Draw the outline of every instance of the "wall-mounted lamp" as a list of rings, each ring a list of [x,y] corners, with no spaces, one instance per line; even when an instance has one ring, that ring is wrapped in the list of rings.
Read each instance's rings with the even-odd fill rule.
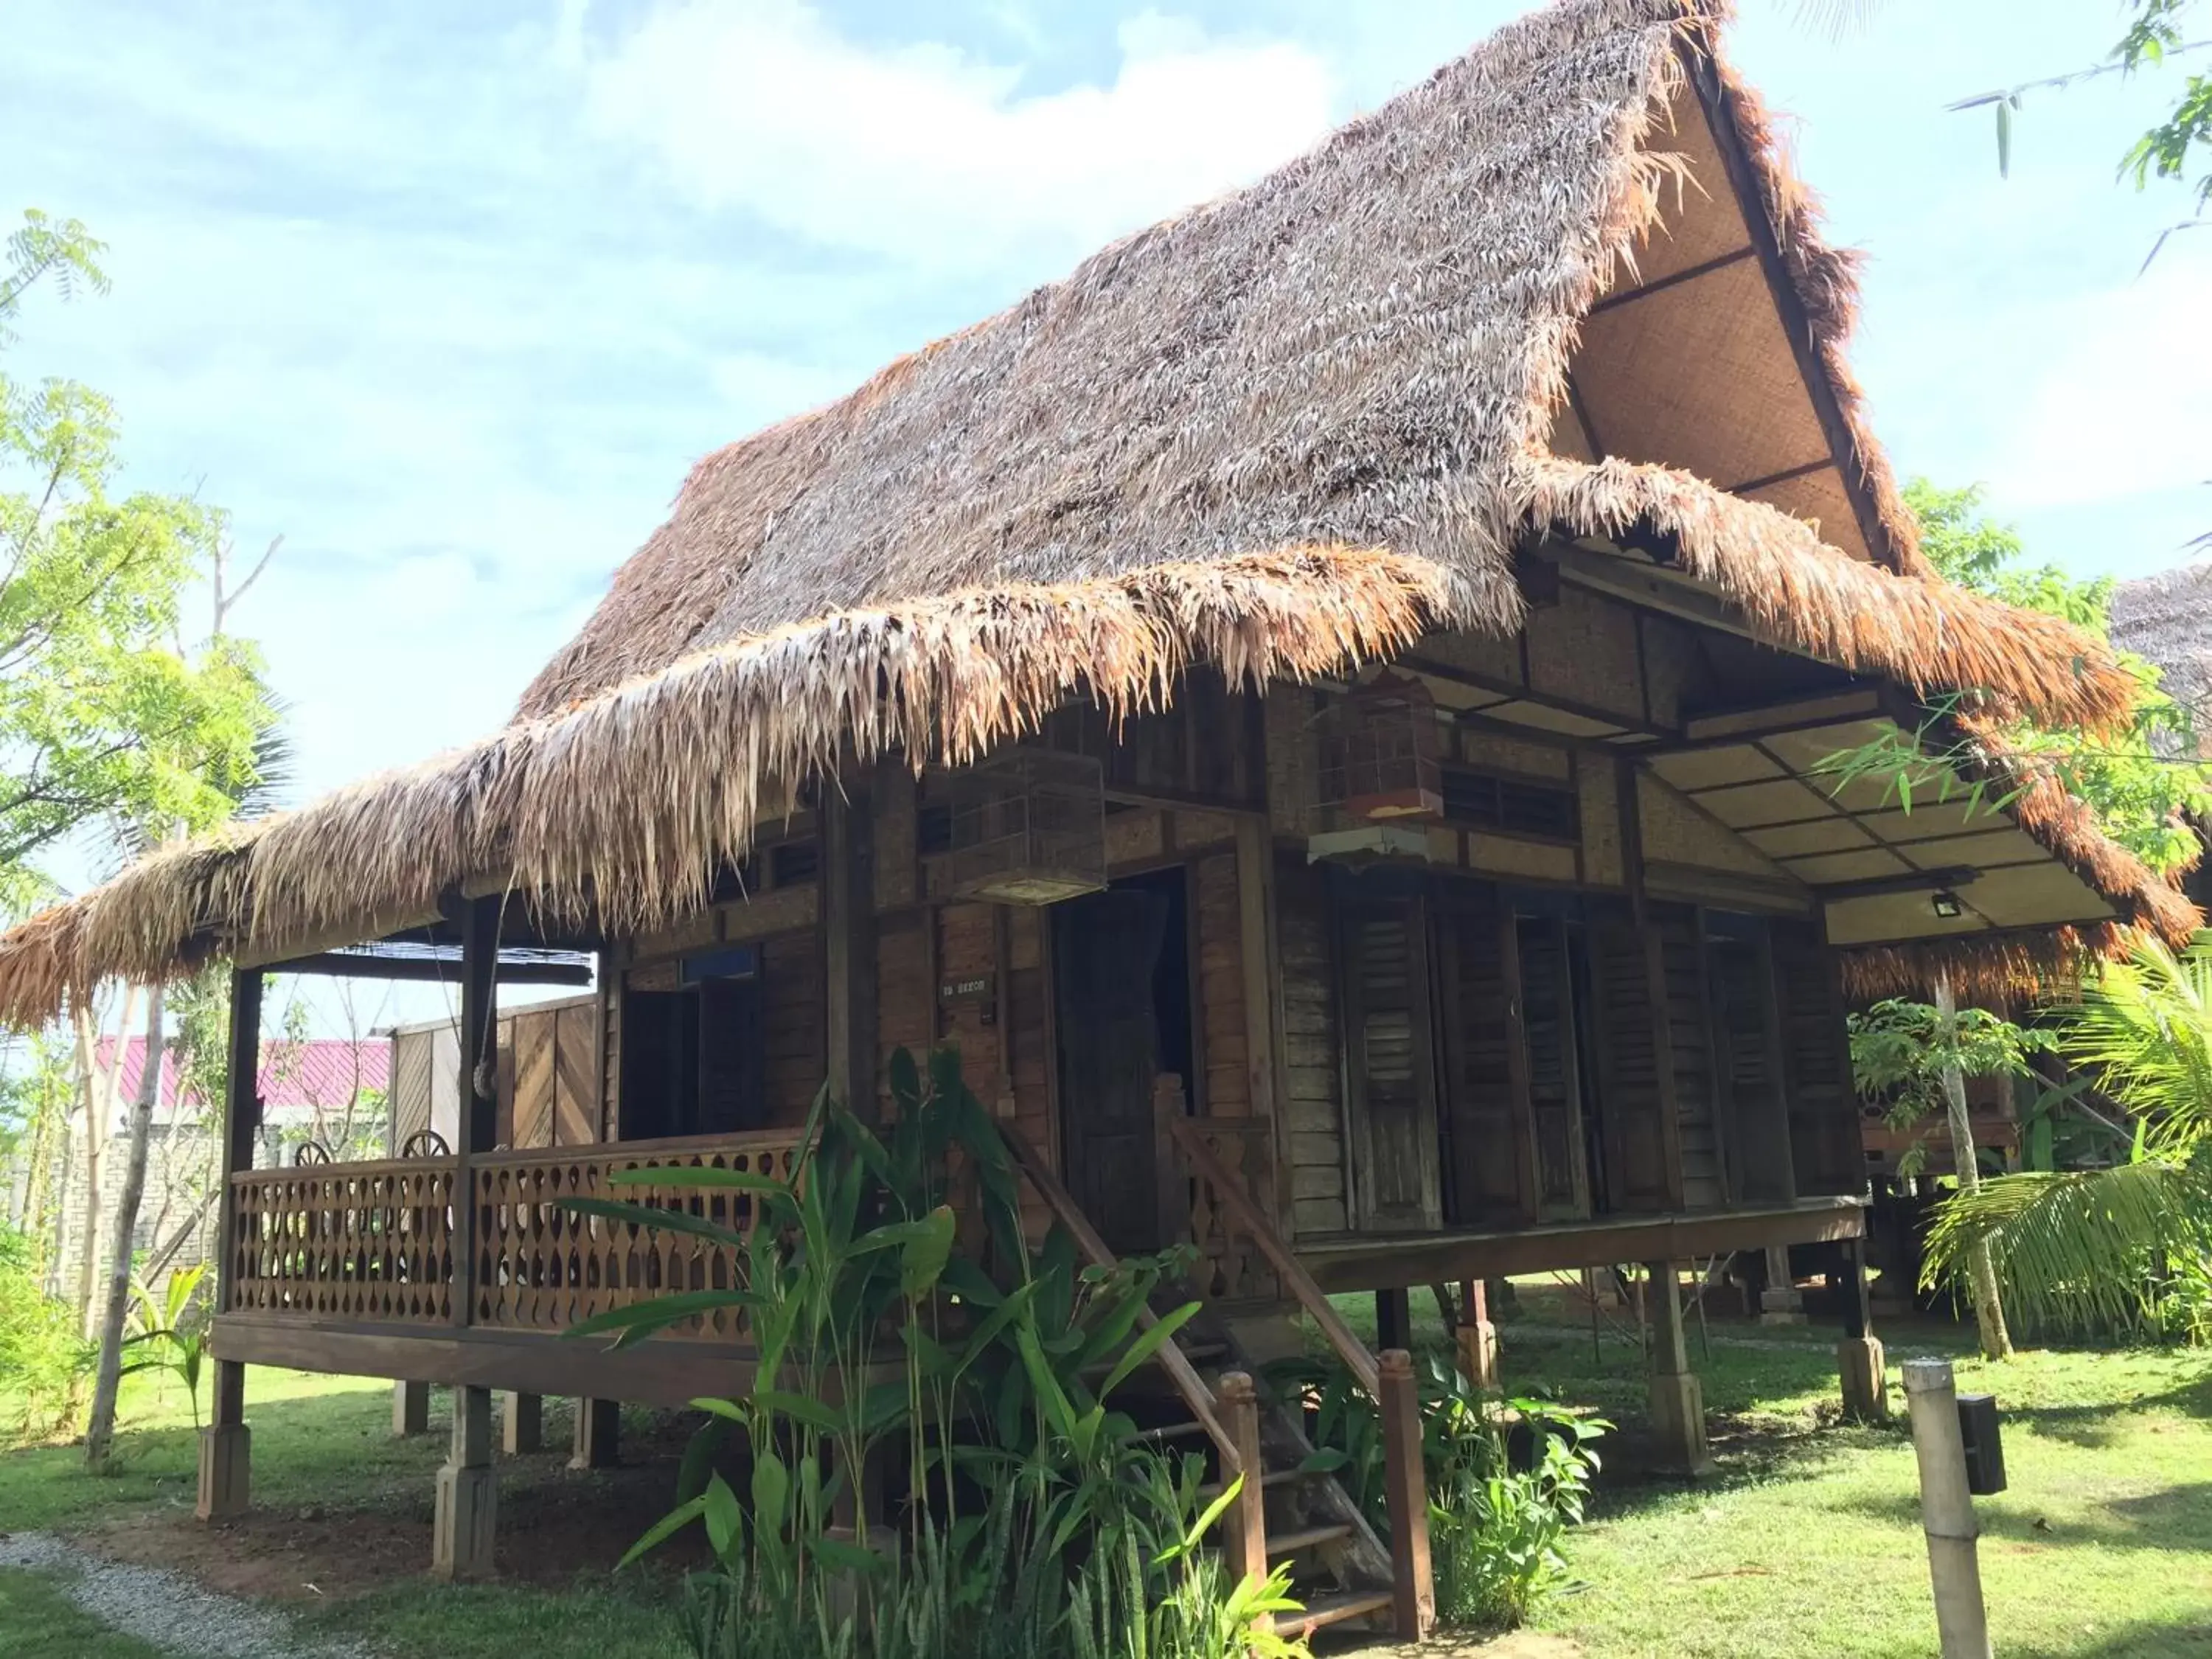
[[[1963,906],[1956,893],[1948,890],[1935,891],[1931,897],[1931,904],[1935,915],[1943,919],[1955,919],[1962,915]]]

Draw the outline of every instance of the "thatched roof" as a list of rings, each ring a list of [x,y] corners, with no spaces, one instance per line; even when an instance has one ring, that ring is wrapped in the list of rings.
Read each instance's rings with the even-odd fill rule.
[[[2192,712],[2202,751],[2212,755],[2212,560],[2202,560],[2117,586],[2111,601],[2111,633],[2116,644],[2150,661],[2161,671],[2161,689]]]
[[[0,939],[0,1018],[35,1021],[100,975],[157,975],[207,951],[276,952],[419,923],[453,890],[510,887],[538,911],[622,932],[696,905],[703,876],[839,751],[957,761],[1024,732],[1072,693],[1125,709],[1158,705],[1183,667],[1205,661],[1241,684],[1334,673],[1443,629],[1509,635],[1523,622],[1512,550],[1532,532],[1597,538],[1647,531],[1779,645],[1926,692],[1972,691],[1989,712],[2099,728],[2121,717],[2132,685],[2094,641],[1929,579],[1843,356],[1855,302],[1851,259],[1826,246],[1757,101],[1717,58],[1719,7],[1667,0],[1565,0],[1516,23],[1258,185],[1116,243],[1006,313],[893,364],[848,398],[726,448],[696,466],[667,522],[620,572],[599,611],[529,688],[513,725],[477,744],[147,863]],[[2130,917],[2141,895],[2124,881],[2101,889]]]

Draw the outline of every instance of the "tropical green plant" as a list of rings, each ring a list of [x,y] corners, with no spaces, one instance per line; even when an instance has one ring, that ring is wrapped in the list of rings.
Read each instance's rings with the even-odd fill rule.
[[[713,1170],[638,1171],[635,1183],[701,1194],[683,1209],[592,1199],[569,1206],[615,1224],[684,1232],[742,1253],[737,1285],[657,1297],[580,1322],[570,1334],[613,1334],[623,1344],[712,1310],[743,1310],[764,1385],[739,1399],[694,1401],[710,1419],[687,1455],[677,1506],[632,1547],[633,1559],[689,1525],[703,1525],[719,1565],[687,1587],[684,1628],[699,1655],[850,1654],[872,1659],[951,1652],[1142,1659],[1227,1659],[1249,1649],[1292,1653],[1262,1628],[1275,1613],[1294,1610],[1283,1577],[1236,1584],[1196,1547],[1229,1501],[1200,1502],[1201,1461],[1174,1462],[1137,1442],[1136,1425],[1109,1399],[1196,1310],[1186,1304],[1139,1329],[1154,1292],[1187,1265],[1181,1254],[1079,1269],[1073,1242],[1057,1228],[1033,1251],[1024,1237],[1013,1164],[990,1117],[961,1079],[957,1053],[941,1049],[923,1071],[902,1051],[890,1066],[891,1114],[879,1132],[821,1095],[788,1178]],[[853,1473],[904,1462],[905,1492],[895,1504],[859,1487]],[[749,1470],[735,1485],[718,1465],[734,1449]]]
[[[199,1425],[199,1392],[206,1348],[207,1323],[204,1306],[194,1303],[208,1265],[203,1261],[170,1273],[159,1299],[144,1282],[133,1279],[131,1329],[122,1343],[124,1351],[145,1350],[139,1357],[126,1361],[120,1369],[123,1376],[154,1370],[167,1370],[185,1385],[196,1428]]]
[[[1443,1471],[1431,1471],[1430,1528],[1438,1618],[1446,1624],[1484,1628],[1520,1625],[1544,1600],[1572,1582],[1563,1542],[1569,1528],[1583,1522],[1589,1486],[1601,1461],[1591,1443],[1607,1426],[1531,1399],[1513,1400],[1498,1409],[1477,1398],[1455,1441],[1454,1462]],[[1516,1439],[1529,1449],[1516,1459]]]
[[[2204,937],[2181,955],[2150,941],[2084,986],[2078,1004],[2054,1011],[2058,1051],[2130,1116],[2133,1133],[2121,1160],[2106,1168],[2068,1171],[2026,1171],[1989,1179],[1976,1192],[1955,1194],[1940,1207],[1929,1240],[1924,1274],[1930,1285],[1956,1280],[1976,1247],[1984,1247],[2016,1314],[2040,1329],[2145,1333],[2161,1326],[2169,1314],[2201,1320],[2212,1267],[2212,939]],[[2212,1337],[2200,1322],[2191,1334]]]

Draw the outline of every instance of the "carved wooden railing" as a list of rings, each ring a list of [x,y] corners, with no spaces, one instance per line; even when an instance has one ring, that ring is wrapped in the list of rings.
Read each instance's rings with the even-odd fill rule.
[[[237,1224],[224,1283],[227,1310],[285,1314],[313,1320],[446,1325],[453,1321],[452,1197],[457,1167],[452,1159],[400,1159],[240,1172],[230,1177],[237,1202]]]
[[[750,1238],[762,1217],[756,1195],[742,1191],[615,1182],[611,1177],[625,1171],[708,1168],[788,1179],[805,1142],[804,1130],[787,1129],[711,1138],[494,1152],[471,1158],[468,1171],[477,1208],[470,1323],[489,1328],[558,1333],[592,1315],[664,1294],[740,1287],[744,1267],[740,1249],[700,1237],[571,1210],[564,1200],[577,1198],[610,1199],[696,1217]],[[733,1344],[750,1336],[743,1310],[717,1309],[665,1329],[665,1337]]]
[[[223,1296],[225,1310],[321,1322],[475,1327],[556,1334],[590,1315],[672,1291],[734,1286],[743,1272],[739,1249],[708,1240],[568,1209],[568,1198],[608,1198],[698,1217],[749,1237],[759,1217],[750,1193],[614,1182],[620,1171],[708,1167],[788,1178],[805,1141],[801,1129],[741,1134],[477,1154],[468,1160],[465,1178],[475,1203],[474,1272],[456,1273],[454,1205],[459,1160],[437,1157],[240,1172],[232,1176],[239,1220]],[[724,1309],[700,1316],[659,1334],[680,1340],[738,1343],[746,1336],[741,1310]],[[466,1281],[457,1308],[456,1277]]]
[[[1109,1271],[1119,1264],[1115,1255],[1042,1158],[1012,1124],[1000,1124],[1000,1130],[1021,1170],[1053,1216],[1066,1231],[1087,1261]],[[1159,1347],[1156,1358],[1193,1418],[1203,1429],[1217,1449],[1223,1482],[1243,1472],[1246,1464],[1237,1438],[1215,1410],[1214,1395],[1172,1336]],[[1139,1310],[1139,1321],[1147,1330],[1158,1322],[1158,1316],[1149,1306]]]
[[[1187,1216],[1190,1240],[1200,1257],[1193,1276],[1201,1294],[1210,1302],[1273,1303],[1285,1294],[1279,1273],[1230,1194],[1239,1194],[1261,1216],[1272,1213],[1274,1161],[1272,1124],[1265,1120],[1185,1117],[1178,1114],[1166,1120],[1166,1127],[1179,1145],[1203,1145],[1214,1164],[1229,1177],[1226,1186],[1194,1162],[1188,1162]]]

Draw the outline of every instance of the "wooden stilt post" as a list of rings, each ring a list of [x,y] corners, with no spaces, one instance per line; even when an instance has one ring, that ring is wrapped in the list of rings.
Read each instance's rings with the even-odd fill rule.
[[[392,1433],[394,1437],[410,1437],[427,1433],[428,1427],[429,1383],[402,1380],[393,1383]]]
[[[1769,1325],[1802,1325],[1807,1323],[1802,1294],[1796,1290],[1786,1244],[1765,1248],[1766,1283],[1760,1297],[1759,1323]]]
[[[1266,1534],[1264,1471],[1256,1390],[1250,1375],[1234,1370],[1223,1375],[1217,1393],[1223,1423],[1235,1443],[1244,1480],[1237,1498],[1226,1515],[1226,1559],[1230,1571],[1240,1581],[1267,1578],[1269,1570]]]
[[[878,1113],[873,879],[874,860],[869,796],[848,776],[831,776],[822,784],[822,870],[820,896],[827,996],[825,1015],[828,1080],[830,1094],[864,1121],[872,1121]]]
[[[1480,1279],[1469,1279],[1462,1285],[1459,1318],[1454,1332],[1460,1369],[1472,1388],[1493,1391],[1499,1387],[1497,1328],[1490,1318],[1486,1285]]]
[[[432,1572],[446,1580],[476,1580],[493,1576],[495,1530],[496,1480],[491,1464],[491,1390],[464,1385],[455,1389],[448,1461],[438,1470]]]
[[[1386,1349],[1409,1349],[1411,1343],[1410,1293],[1404,1285],[1378,1289],[1375,1293],[1377,1338],[1376,1346],[1377,1352]]]
[[[263,981],[258,970],[234,970],[232,976],[220,1206],[216,1308],[227,1308],[243,1254],[252,1243],[243,1237],[234,1176],[252,1170],[261,1110],[258,1091]],[[231,1518],[245,1513],[250,1505],[250,1432],[244,1420],[245,1380],[243,1362],[216,1359],[210,1420],[201,1431],[196,1515],[204,1521]]]
[[[460,1102],[453,1206],[453,1322],[460,1327],[473,1323],[479,1278],[483,1273],[473,1157],[492,1150],[497,1135],[495,997],[501,896],[496,894],[465,901],[461,912]],[[489,1389],[463,1385],[454,1389],[449,1455],[437,1474],[432,1571],[445,1580],[484,1578],[493,1572],[496,1477],[491,1464],[492,1399]]]
[[[573,1469],[601,1469],[617,1467],[619,1460],[619,1408],[617,1401],[584,1398],[576,1400],[572,1454],[568,1467]]]
[[[512,1456],[534,1454],[544,1449],[543,1397],[535,1394],[503,1392],[499,1395],[502,1454]]]
[[[1847,1419],[1879,1424],[1888,1418],[1883,1345],[1873,1335],[1865,1259],[1865,1239],[1862,1237],[1848,1241],[1845,1247],[1846,1267],[1843,1277],[1844,1332],[1838,1351],[1844,1410]]]
[[[1708,1475],[1714,1470],[1704,1419],[1701,1384],[1689,1367],[1679,1287],[1680,1264],[1670,1261],[1646,1263],[1650,1283],[1645,1297],[1650,1322],[1650,1405],[1654,1429],[1660,1445],[1662,1465],[1671,1472],[1695,1478]]]
[[[1395,1633],[1408,1642],[1425,1638],[1434,1623],[1435,1611],[1419,1395],[1408,1351],[1394,1346],[1378,1355],[1378,1402],[1385,1456],[1384,1475],[1391,1535]]]

